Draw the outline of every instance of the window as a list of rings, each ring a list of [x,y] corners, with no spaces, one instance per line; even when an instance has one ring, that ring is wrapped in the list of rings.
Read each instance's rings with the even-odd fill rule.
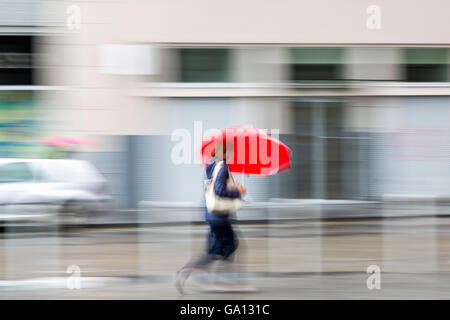
[[[0,167],[0,183],[19,182],[33,181],[33,176],[31,171],[29,167],[26,163],[10,163],[4,165]]]
[[[416,48],[412,49],[404,49],[405,71],[405,80],[409,82],[443,82],[448,81],[447,69],[448,67],[448,49],[442,48]]]
[[[180,82],[230,82],[230,49],[222,48],[184,48],[179,50],[180,62]]]
[[[341,80],[343,76],[344,59],[343,58],[344,49],[340,48],[295,48],[291,50],[291,62],[292,66],[291,71],[291,80],[296,81],[328,81]]]
[[[56,182],[70,182],[89,181],[102,180],[102,178],[94,167],[90,163],[78,161],[54,161],[50,160],[43,163],[41,167],[44,171],[40,174],[45,180]]]
[[[0,85],[33,85],[32,62],[32,57],[33,53],[32,48],[32,36],[0,36]]]
[[[299,198],[340,199],[351,199],[365,196],[366,181],[364,169],[369,162],[361,157],[361,149],[360,135],[347,132],[344,125],[346,102],[337,100],[310,100],[306,99],[293,102],[291,117],[293,128],[293,133],[283,137],[293,153],[291,168],[286,174],[282,174],[280,197]]]

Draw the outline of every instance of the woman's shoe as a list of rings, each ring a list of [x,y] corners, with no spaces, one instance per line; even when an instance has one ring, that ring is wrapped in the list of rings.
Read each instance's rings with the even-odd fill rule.
[[[192,270],[184,268],[183,268],[176,272],[176,278],[175,285],[180,294],[184,294],[184,289],[183,291],[184,284],[187,279],[192,271]]]

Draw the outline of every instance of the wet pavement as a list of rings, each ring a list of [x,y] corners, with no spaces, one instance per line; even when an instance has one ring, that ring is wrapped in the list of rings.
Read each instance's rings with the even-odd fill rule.
[[[440,217],[410,217],[398,219],[350,219],[331,221],[310,220],[263,223],[248,223],[235,226],[240,238],[240,246],[236,259],[235,276],[259,291],[252,293],[207,293],[199,291],[194,282],[196,275],[186,284],[187,294],[182,296],[175,290],[174,275],[177,269],[204,251],[207,227],[196,224],[108,228],[77,228],[61,229],[54,226],[40,227],[32,231],[14,227],[7,228],[0,239],[0,299],[285,299],[450,299],[450,218]],[[369,266],[379,266],[380,289],[368,289],[367,278],[375,276],[366,272]]]

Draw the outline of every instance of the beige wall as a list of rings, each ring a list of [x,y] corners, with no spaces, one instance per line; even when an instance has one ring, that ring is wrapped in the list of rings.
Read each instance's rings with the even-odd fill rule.
[[[135,76],[101,74],[99,50],[101,44],[146,43],[167,46],[178,44],[216,45],[229,44],[248,46],[262,44],[275,45],[271,48],[255,48],[253,55],[251,50],[237,50],[234,60],[237,82],[276,82],[285,77],[282,64],[272,63],[285,59],[284,50],[276,47],[282,45],[362,45],[367,44],[404,45],[450,45],[450,21],[447,16],[450,8],[450,0],[415,1],[399,0],[394,1],[380,0],[373,2],[358,0],[334,1],[275,0],[265,1],[248,0],[244,1],[176,0],[103,0],[99,1],[65,1],[65,5],[74,4],[81,6],[81,30],[69,30],[62,25],[56,30],[59,34],[39,40],[38,51],[46,55],[39,63],[45,67],[39,77],[39,84],[69,86],[70,90],[41,94],[52,125],[48,130],[61,135],[168,134],[167,129],[171,127],[172,110],[163,101],[165,96],[224,96],[257,97],[252,100],[244,99],[238,104],[244,118],[255,113],[255,108],[268,109],[254,121],[266,128],[284,127],[289,132],[288,119],[282,119],[283,105],[280,99],[276,104],[265,100],[264,96],[322,95],[327,92],[310,89],[291,91],[274,88],[185,89],[181,88],[144,88],[141,83],[159,82],[174,78],[175,59],[167,54],[167,50],[160,50],[162,67],[169,73],[158,76]],[[366,10],[371,3],[381,7],[381,30],[369,30],[366,26],[367,15]],[[359,94],[383,95],[387,89],[391,92],[402,88],[362,88]],[[390,62],[396,59],[396,50],[380,50],[376,58]],[[268,65],[262,78],[253,71],[252,61]],[[387,80],[395,80],[398,76],[395,70],[388,67],[380,71]],[[66,16],[66,6],[59,3],[51,9],[55,16]],[[366,56],[363,51],[353,51],[355,61]],[[433,88],[440,94],[449,94],[449,88]],[[353,75],[363,72],[357,67],[349,70]],[[329,94],[339,95],[343,92],[335,90]],[[418,89],[422,92],[432,92],[428,89]],[[361,123],[357,119],[351,123]]]
[[[227,43],[316,44],[449,44],[450,22],[448,18],[450,2],[446,0],[415,1],[407,0],[379,0],[375,1],[353,0],[338,1],[320,0],[311,1],[301,0],[271,0],[267,1],[253,0],[242,1],[238,0],[220,1],[201,0],[115,1],[104,1],[96,2],[77,2],[82,4],[83,20],[87,22],[86,29],[90,31],[84,38],[87,44],[100,34],[108,41],[117,41],[171,43]],[[366,25],[368,15],[366,11],[369,5],[377,5],[381,10],[381,30],[369,30]]]

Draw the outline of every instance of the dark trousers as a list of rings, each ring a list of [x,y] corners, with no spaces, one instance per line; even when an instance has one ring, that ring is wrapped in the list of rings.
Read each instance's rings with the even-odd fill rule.
[[[208,222],[210,226],[210,231],[208,237],[208,244],[207,253],[202,256],[198,259],[192,263],[188,265],[189,267],[200,268],[204,268],[209,267],[211,263],[218,259],[221,259],[229,261],[232,259],[233,254],[236,250],[238,246],[238,241],[236,236],[232,228],[231,222],[227,221],[214,222],[210,221],[212,222]]]

